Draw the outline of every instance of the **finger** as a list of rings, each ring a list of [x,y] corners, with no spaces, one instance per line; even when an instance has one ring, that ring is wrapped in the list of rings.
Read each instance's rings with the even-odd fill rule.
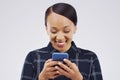
[[[47,63],[53,60],[51,59],[49,59],[44,62]]]
[[[54,67],[49,67],[49,69],[48,67],[46,71],[49,72],[54,72],[58,70]]]
[[[67,66],[60,62],[58,62],[58,65],[64,70],[68,72],[71,72],[71,69]]]
[[[70,74],[66,71],[62,69],[58,66],[55,66],[55,67],[58,71],[56,72],[60,75],[63,75],[68,77],[69,75]]]
[[[59,63],[56,61],[50,61],[52,62],[47,63],[48,68],[49,67],[53,67]]]
[[[58,74],[51,76],[50,79],[53,79],[59,76],[59,74]]]
[[[52,61],[52,59],[50,59],[46,61],[45,64],[47,67],[52,67],[56,65],[57,65],[58,61]]]
[[[48,75],[50,79],[52,79],[58,76],[59,75],[57,71],[53,72],[48,72]]]
[[[74,68],[71,69],[79,71],[78,66],[74,63],[72,63]]]
[[[73,70],[74,66],[73,63],[69,60],[67,59],[62,60],[68,65],[68,67],[72,68]]]
[[[58,75],[58,72],[56,71],[52,72],[48,72],[46,73],[50,76]]]

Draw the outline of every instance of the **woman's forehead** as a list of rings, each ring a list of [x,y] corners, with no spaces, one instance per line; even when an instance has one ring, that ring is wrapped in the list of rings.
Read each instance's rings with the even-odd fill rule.
[[[47,19],[47,25],[55,27],[58,26],[69,26],[74,25],[72,21],[65,17],[61,15],[57,14],[53,12],[53,13],[50,14]]]

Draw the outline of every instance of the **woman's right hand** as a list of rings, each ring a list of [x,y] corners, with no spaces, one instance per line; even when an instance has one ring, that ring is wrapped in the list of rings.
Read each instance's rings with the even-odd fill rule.
[[[59,75],[56,68],[55,69],[55,65],[59,64],[58,63],[58,61],[52,61],[52,59],[49,59],[45,62],[43,70],[41,72],[38,77],[39,79],[37,80],[46,80],[53,79],[58,76],[59,76]]]

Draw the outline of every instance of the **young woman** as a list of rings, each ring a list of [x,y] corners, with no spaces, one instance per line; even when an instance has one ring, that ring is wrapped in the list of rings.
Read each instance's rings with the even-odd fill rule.
[[[43,48],[32,51],[28,54],[25,60],[25,61],[22,74],[21,76],[21,80],[103,80],[100,66],[99,61],[96,55],[96,54],[91,51],[82,49],[77,47],[72,39],[77,29],[76,25],[77,23],[77,15],[75,10],[70,4],[62,3],[58,3],[51,6],[46,10],[45,17],[45,22],[46,30],[50,38],[50,41],[47,47],[43,47]],[[51,59],[53,52],[63,52],[60,54],[64,54],[68,53],[69,55],[69,59],[64,59],[64,65],[62,62],[58,61],[54,61]]]

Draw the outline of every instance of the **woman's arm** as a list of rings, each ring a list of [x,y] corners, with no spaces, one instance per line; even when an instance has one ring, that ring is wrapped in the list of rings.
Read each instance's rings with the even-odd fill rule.
[[[99,61],[96,55],[95,56],[93,59],[93,63],[91,69],[90,79],[88,80],[103,80],[101,69]]]
[[[33,80],[34,69],[33,62],[33,58],[30,52],[26,57],[23,68],[21,76],[21,79],[19,80]]]

